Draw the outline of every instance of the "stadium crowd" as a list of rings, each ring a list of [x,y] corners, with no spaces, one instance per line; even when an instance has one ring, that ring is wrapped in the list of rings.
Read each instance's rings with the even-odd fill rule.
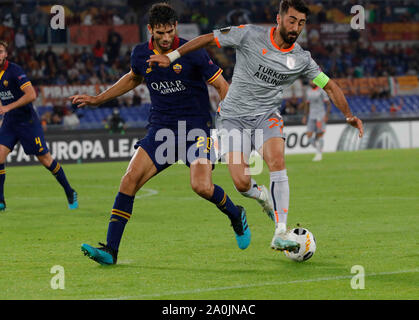
[[[23,4],[4,5],[0,11],[0,37],[10,43],[9,59],[22,66],[35,86],[51,85],[107,84],[116,82],[130,67],[130,55],[132,48],[123,45],[121,35],[111,29],[104,44],[98,40],[94,46],[55,46],[54,41],[62,41],[60,32],[47,45],[50,14],[45,7],[30,1]],[[352,78],[409,75],[417,75],[419,71],[419,45],[403,46],[396,44],[388,44],[379,48],[360,38],[355,31],[348,41],[325,45],[318,41],[309,41],[305,48],[310,50],[313,57],[327,74],[335,78],[347,77]],[[278,0],[248,1],[218,0],[173,0],[171,2],[178,12],[181,23],[198,23],[201,33],[209,32],[215,28],[248,23],[273,23],[278,9]],[[348,0],[344,1],[321,1],[309,0],[311,11],[310,23],[319,23],[338,22],[346,16],[343,12],[349,12],[353,5],[360,3],[366,6],[368,22],[405,22],[417,20],[419,13],[418,1],[400,1],[405,10],[398,10],[387,1],[385,6],[375,1]],[[133,2],[115,0],[104,2],[89,0],[61,1],[67,9],[66,25],[86,25],[103,24],[108,25],[135,24],[146,25],[147,17],[139,14],[139,7],[127,8]],[[216,63],[224,69],[224,78],[231,80],[235,58],[235,50],[227,48],[223,49],[209,48],[210,53]],[[64,113],[50,116],[50,121],[63,122]],[[153,1],[142,1],[142,8],[147,8]]]
[[[267,0],[257,1],[235,0],[220,1],[214,0],[190,0],[185,2],[189,2],[189,6],[180,7],[181,17],[184,22],[195,22],[201,25],[202,31],[209,31],[213,28],[222,27],[228,25],[236,25],[250,23],[263,23],[275,21],[276,14],[278,10],[278,0]],[[336,23],[343,22],[349,15],[353,6],[358,5],[363,5],[366,11],[367,17],[367,22],[372,23],[411,22],[418,20],[419,8],[417,1],[411,0],[397,1],[367,0],[369,1],[357,0],[345,0],[341,1],[333,0],[320,1],[316,0],[307,0],[311,10],[310,23]]]
[[[49,22],[47,13],[39,6],[24,19],[17,13],[22,9],[18,4],[9,10],[2,10],[1,20],[5,26],[12,27],[15,32],[7,29],[1,37],[10,43],[10,59],[23,66],[35,85],[56,84],[85,84],[112,83],[129,69],[131,48],[123,48],[121,35],[113,31],[109,31],[107,43],[97,41],[93,47],[75,46],[54,51],[50,45],[47,49],[36,50],[36,45],[44,43],[45,31]],[[419,73],[419,57],[414,53],[419,51],[419,45],[402,47],[401,45],[386,45],[380,49],[357,38],[356,33],[350,42],[325,45],[318,41],[309,42],[308,48],[326,73],[334,77],[358,77],[415,74]],[[220,1],[190,1],[185,1],[183,6],[179,5],[180,23],[196,22],[201,28],[201,33],[208,32],[215,28],[246,23],[268,23],[274,21],[278,1],[252,1],[246,9],[239,6],[243,1],[223,1],[223,10],[219,11]],[[96,24],[118,25],[136,21],[132,15],[132,11],[110,6],[93,7],[88,5],[93,1],[72,1],[70,18],[66,23],[87,25]],[[417,15],[418,5],[413,1],[409,1],[406,12],[395,14],[389,6],[376,6],[372,1],[366,6],[375,9],[374,20],[388,22],[409,21]],[[327,13],[332,9],[333,1],[323,1],[321,6],[318,1],[310,1],[313,14],[310,23],[331,22],[329,18],[337,16]],[[228,79],[232,78],[232,62],[235,58],[234,50],[226,49],[220,54],[212,49],[212,57],[225,69],[224,76]],[[341,8],[342,13],[349,10],[356,1],[343,1]],[[122,16],[123,11],[131,13]],[[205,10],[201,3],[206,3]],[[332,6],[328,10],[327,5]]]

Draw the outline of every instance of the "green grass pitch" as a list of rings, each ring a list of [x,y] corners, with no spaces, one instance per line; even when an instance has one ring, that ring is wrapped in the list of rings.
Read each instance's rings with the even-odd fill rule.
[[[5,192],[8,209],[0,214],[0,299],[229,299],[419,299],[419,149],[408,150],[377,150],[325,154],[322,162],[313,164],[311,154],[286,156],[291,195],[288,223],[291,228],[298,223],[312,231],[317,241],[317,251],[313,258],[303,263],[294,262],[269,247],[274,229],[273,224],[254,201],[242,197],[235,191],[225,165],[218,165],[214,172],[213,180],[227,191],[235,203],[243,205],[247,209],[248,221],[252,234],[252,242],[247,250],[238,250],[228,219],[211,204],[195,195],[189,186],[189,169],[183,165],[175,165],[153,179],[137,194],[133,215],[126,228],[116,266],[104,267],[83,256],[80,250],[81,242],[96,245],[98,241],[105,242],[110,211],[128,162],[92,164],[63,165],[69,180],[79,193],[80,208],[74,212],[67,209],[64,192],[49,172],[41,166],[7,168]],[[365,289],[353,289],[351,267],[361,265],[365,271]],[[56,275],[50,270],[56,265],[64,267],[64,289],[51,289],[51,279]],[[262,174],[254,177],[258,183],[269,186],[269,174],[266,168]]]

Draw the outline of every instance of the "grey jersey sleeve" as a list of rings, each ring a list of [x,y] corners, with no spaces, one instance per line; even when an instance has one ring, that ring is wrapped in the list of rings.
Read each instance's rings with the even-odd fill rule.
[[[219,47],[231,47],[236,48],[241,46],[243,40],[245,35],[249,29],[249,27],[245,25],[240,25],[242,26],[236,26],[220,29],[218,30],[214,30],[214,37],[216,42]]]
[[[302,74],[302,76],[310,80],[312,80],[314,79],[322,72],[320,68],[317,63],[313,60],[310,53],[308,53],[309,62],[307,66],[304,70]]]

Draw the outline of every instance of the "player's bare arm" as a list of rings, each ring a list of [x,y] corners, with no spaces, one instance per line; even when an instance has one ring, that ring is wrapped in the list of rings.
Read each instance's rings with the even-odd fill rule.
[[[352,114],[347,101],[342,91],[335,81],[334,82],[331,78],[323,89],[326,91],[326,92],[332,101],[337,107],[344,115],[346,119],[347,123],[359,130],[359,137],[362,137],[364,132],[363,127],[362,121],[358,118]]]
[[[2,115],[12,110],[28,104],[32,102],[36,99],[36,92],[34,88],[31,84],[30,84],[26,86],[21,90],[25,93],[24,94],[21,98],[16,101],[9,104],[1,107],[0,110],[0,115]]]
[[[169,67],[172,62],[185,55],[191,52],[205,47],[209,45],[216,45],[216,41],[213,33],[209,33],[195,38],[181,46],[177,50],[173,51],[166,55],[151,55],[149,60],[146,61],[151,65],[149,66],[157,65],[160,67]]]
[[[143,82],[143,78],[140,76],[135,74],[131,71],[126,74],[118,80],[115,84],[105,91],[96,96],[82,95],[75,95],[70,97],[72,103],[78,105],[79,108],[88,105],[93,106],[97,106],[111,100],[124,94],[133,89]]]
[[[229,84],[228,83],[222,75],[220,75],[215,81],[210,84],[217,90],[221,100],[224,100],[227,94],[229,88]]]

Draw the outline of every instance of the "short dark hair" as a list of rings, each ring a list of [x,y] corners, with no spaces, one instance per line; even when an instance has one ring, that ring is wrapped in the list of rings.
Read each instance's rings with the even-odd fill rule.
[[[177,14],[175,10],[167,3],[163,2],[159,3],[157,3],[152,6],[149,11],[149,25],[153,28],[160,25],[175,25],[178,20]]]
[[[3,46],[7,52],[8,47],[8,43],[6,41],[0,40],[0,46]]]
[[[310,14],[310,10],[304,0],[281,0],[279,8],[279,12],[282,16],[283,15],[287,13],[290,7],[294,8],[296,10],[299,12],[306,14],[307,18]]]

